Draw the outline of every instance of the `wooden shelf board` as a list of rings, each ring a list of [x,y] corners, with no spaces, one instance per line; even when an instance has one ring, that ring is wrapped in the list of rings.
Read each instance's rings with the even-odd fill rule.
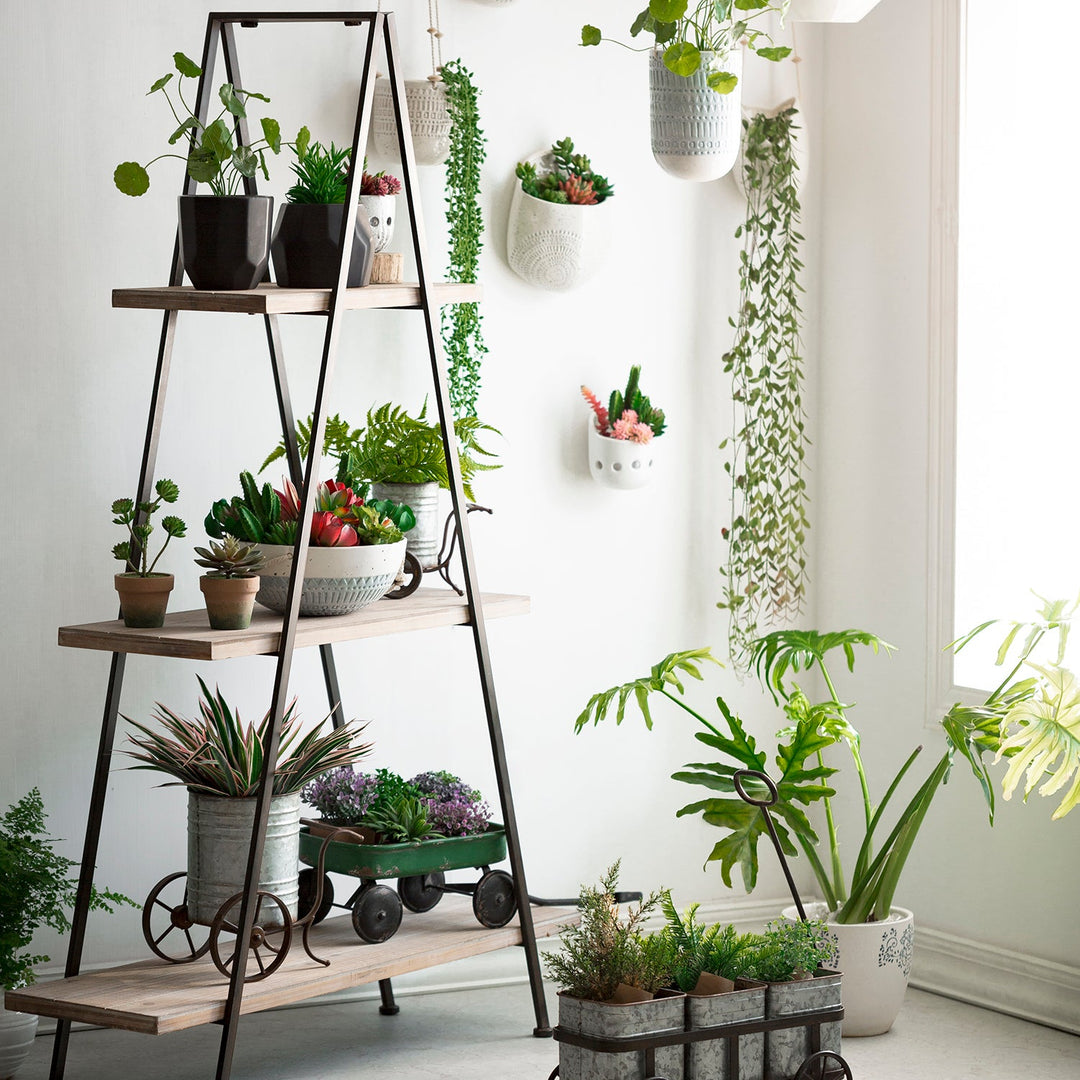
[[[206,661],[276,653],[279,647],[283,617],[257,606],[249,630],[219,631],[210,629],[205,609],[167,614],[163,628],[150,629],[128,628],[119,620],[60,627],[57,642],[62,646],[113,652],[163,656]],[[466,625],[470,621],[466,600],[447,588],[420,588],[411,596],[398,600],[382,599],[352,615],[299,618],[296,636],[297,648],[453,625]],[[528,596],[486,593],[480,597],[486,619],[528,614],[530,603]]]
[[[378,945],[365,944],[354,933],[349,915],[331,919],[312,930],[311,941],[313,953],[332,962],[328,968],[314,963],[304,952],[297,934],[282,968],[266,979],[245,985],[241,1012],[252,1013],[522,943],[518,918],[502,929],[484,929],[475,921],[468,898],[447,895],[437,908],[420,915],[406,911],[400,929],[390,940]],[[178,966],[154,959],[7,992],[7,1008],[63,1019],[152,1034],[163,1034],[217,1021],[224,1017],[228,983],[208,958]],[[532,908],[537,937],[553,936],[561,926],[580,920],[576,908]]]
[[[198,290],[190,286],[114,289],[112,295],[112,307],[161,310],[210,311],[255,314],[328,313],[331,289],[289,289],[267,283],[249,290],[221,291]],[[346,290],[343,301],[345,309],[411,308],[419,309],[421,305],[419,284],[415,282],[369,286]],[[480,301],[482,292],[480,286],[446,282],[433,283],[432,299],[435,305]]]

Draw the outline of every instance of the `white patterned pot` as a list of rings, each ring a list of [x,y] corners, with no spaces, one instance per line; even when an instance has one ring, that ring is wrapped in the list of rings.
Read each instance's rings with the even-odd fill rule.
[[[702,65],[694,75],[685,77],[674,74],[666,67],[658,50],[651,51],[649,63],[651,139],[654,159],[665,171],[681,179],[700,182],[715,180],[727,174],[735,164],[741,142],[741,123],[742,55],[740,49],[734,49],[720,60],[708,52],[702,52]],[[721,95],[708,87],[706,79],[710,65],[741,77],[733,92]]]
[[[796,22],[843,23],[858,22],[881,2],[879,0],[792,0],[786,20]]]
[[[389,244],[393,237],[396,214],[396,195],[360,195],[360,202],[368,217],[375,253],[382,252]]]
[[[407,540],[403,539],[393,544],[346,547],[309,547],[300,604],[300,616],[344,615],[357,611],[381,598],[392,587],[404,561]],[[256,602],[276,612],[285,612],[293,549],[290,545],[258,545],[265,558],[264,567],[259,573],[261,583]]]
[[[518,183],[515,187],[508,220],[507,243],[508,263],[516,274],[531,285],[554,291],[569,290],[589,277],[601,266],[607,251],[610,235],[610,199],[594,205],[556,204],[528,195]],[[540,161],[542,167],[543,155],[535,155],[530,161]]]
[[[842,1029],[843,1037],[879,1035],[889,1031],[901,1008],[911,968],[914,940],[913,915],[909,910],[893,906],[887,919],[870,923],[841,924],[831,921],[825,903],[806,904],[808,918],[825,918],[834,952],[825,962],[825,966],[843,972],[843,1002],[845,1013]],[[784,918],[798,919],[796,908],[790,907],[783,911]]]
[[[39,1019],[37,1014],[26,1013],[0,1008],[0,1080],[7,1080],[14,1075],[30,1053],[36,1033]]]
[[[656,456],[656,439],[644,444],[602,436],[597,430],[594,419],[590,414],[588,442],[590,473],[598,483],[612,488],[624,490],[640,488],[650,483],[654,475],[654,464]]]
[[[450,148],[451,120],[447,105],[445,84],[441,82],[433,84],[427,79],[405,80],[405,95],[416,162],[420,165],[439,165],[448,159]],[[397,128],[394,114],[392,93],[389,78],[378,78],[375,85],[372,125],[376,151],[381,156],[400,160]]]

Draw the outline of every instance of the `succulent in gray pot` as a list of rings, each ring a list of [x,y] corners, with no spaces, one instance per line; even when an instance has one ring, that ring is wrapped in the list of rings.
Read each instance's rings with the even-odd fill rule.
[[[167,139],[170,146],[187,143],[187,154],[165,153],[144,165],[134,161],[123,162],[114,170],[114,181],[120,192],[135,197],[143,195],[151,186],[147,167],[164,156],[184,159],[189,179],[209,187],[211,195],[183,194],[178,197],[180,253],[184,269],[195,288],[209,290],[252,289],[264,278],[268,263],[274,200],[269,196],[243,194],[243,181],[253,179],[260,170],[268,181],[265,152],[279,153],[282,145],[280,124],[269,116],[260,119],[262,138],[241,145],[234,136],[234,122],[246,118],[249,99],[270,102],[266,95],[223,83],[217,93],[223,108],[213,120],[202,121],[188,106],[182,88],[183,79],[200,79],[203,70],[180,51],[174,54],[175,69],[154,82],[148,94],[162,93],[179,125]],[[176,100],[168,93],[174,74],[178,74]]]
[[[225,534],[220,544],[211,540],[208,548],[196,547],[196,564],[209,569],[200,579],[200,588],[204,595],[210,628],[221,630],[237,630],[249,628],[260,581],[258,572],[263,566],[264,556],[254,544],[246,545],[230,534]]]
[[[298,179],[286,194],[287,204],[280,208],[271,246],[276,282],[282,287],[305,288],[331,288],[337,283],[341,254],[341,234],[347,189],[350,149],[311,143],[305,127],[294,148],[298,159],[290,166]],[[370,281],[375,249],[367,213],[358,207],[354,226],[347,281],[349,288],[366,286]]]

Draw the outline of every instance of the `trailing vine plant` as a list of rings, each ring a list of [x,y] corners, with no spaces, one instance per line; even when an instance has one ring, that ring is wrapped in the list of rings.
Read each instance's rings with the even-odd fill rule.
[[[735,331],[734,346],[723,356],[724,370],[733,377],[733,436],[720,445],[731,455],[725,465],[732,485],[732,522],[722,533],[728,544],[723,600],[717,605],[730,613],[729,648],[734,665],[745,670],[760,621],[784,622],[801,612],[807,587],[805,539],[809,527],[804,469],[807,442],[802,394],[804,374],[800,329],[800,213],[795,155],[796,110],[792,105],[773,115],[759,114],[744,122],[744,178],[747,201],[746,220],[735,233],[744,240],[740,260],[740,305],[737,319],[728,319]]]
[[[486,138],[479,126],[478,94],[472,75],[459,59],[443,64],[441,71],[451,123],[446,195],[449,250],[448,280],[469,284],[476,283],[484,226],[479,204],[481,166],[486,157]],[[475,416],[480,385],[481,361],[487,350],[482,333],[482,317],[476,301],[442,307],[441,331],[449,369],[449,398],[455,417]]]

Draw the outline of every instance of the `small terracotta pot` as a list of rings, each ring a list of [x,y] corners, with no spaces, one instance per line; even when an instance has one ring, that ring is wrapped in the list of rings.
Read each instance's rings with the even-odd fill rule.
[[[255,598],[260,586],[260,578],[256,575],[228,578],[205,575],[200,578],[200,588],[204,595],[210,627],[217,630],[246,630],[250,625]]]
[[[169,595],[174,585],[174,575],[157,573],[144,577],[131,573],[121,573],[114,576],[115,587],[120,596],[121,611],[125,626],[136,628],[155,628],[163,625]]]

